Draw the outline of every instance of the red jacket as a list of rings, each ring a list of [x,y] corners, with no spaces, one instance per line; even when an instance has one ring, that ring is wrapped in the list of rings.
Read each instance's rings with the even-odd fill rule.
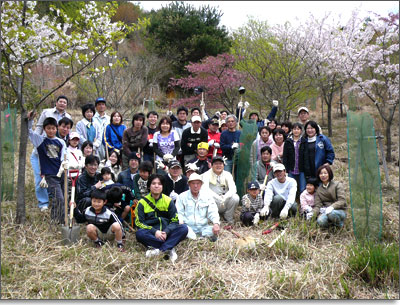
[[[220,144],[220,137],[221,133],[219,131],[216,133],[211,132],[208,128],[208,143],[211,139],[212,140],[216,141],[214,142]],[[212,146],[209,147],[208,158],[211,159],[212,159],[214,148],[213,144]],[[222,150],[219,148],[217,151],[217,155],[220,156],[222,156]]]

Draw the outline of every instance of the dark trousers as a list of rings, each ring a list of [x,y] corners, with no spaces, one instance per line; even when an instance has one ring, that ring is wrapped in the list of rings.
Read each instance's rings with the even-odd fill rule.
[[[183,224],[179,225],[173,230],[168,235],[166,240],[162,241],[156,238],[152,232],[148,229],[137,229],[136,235],[137,241],[141,243],[147,247],[152,247],[159,250],[163,252],[169,250],[170,250],[183,240],[185,239],[188,233],[188,229],[187,225]]]
[[[51,209],[51,219],[56,221],[62,224],[64,223],[64,205],[63,182],[63,175],[61,179],[55,175],[45,175],[45,178],[48,185],[48,194],[50,198],[50,202],[52,202]]]
[[[256,213],[254,212],[243,212],[245,213],[241,213],[240,218],[241,222],[242,220],[243,225],[248,226],[252,226],[253,224],[254,217]],[[269,216],[268,214],[267,216],[263,216],[265,217],[260,216],[260,220],[267,220]]]
[[[275,195],[277,196],[274,196],[272,201],[270,205],[271,212],[271,216],[274,218],[279,218],[281,212],[284,207],[286,202],[280,195]],[[295,201],[294,203],[288,212],[288,217],[292,217],[296,215],[297,211],[297,204]]]

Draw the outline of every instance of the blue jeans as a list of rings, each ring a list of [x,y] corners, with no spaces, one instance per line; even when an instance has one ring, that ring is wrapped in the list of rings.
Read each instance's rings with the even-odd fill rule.
[[[224,170],[228,172],[232,173],[233,161],[232,159],[228,159],[227,161],[226,159],[226,165],[224,166]]]
[[[188,233],[188,229],[187,225],[183,224],[179,225],[173,230],[168,235],[166,240],[162,241],[156,238],[152,231],[148,229],[138,229],[136,233],[136,237],[137,241],[141,243],[147,247],[152,247],[159,250],[163,252],[169,250],[170,250],[183,240],[185,239]]]
[[[288,172],[288,176],[295,179],[297,183],[299,192],[302,193],[306,188],[306,181],[304,172],[301,172],[297,175],[289,173]]]
[[[62,189],[63,191],[63,179],[58,177],[55,175],[45,175],[45,178],[48,185],[48,193],[53,196],[52,197],[51,218],[52,219],[62,224],[64,223],[64,195]]]
[[[325,214],[318,216],[317,221],[318,225],[321,227],[326,228],[332,225],[342,228],[346,217],[346,213],[342,210],[333,210],[332,212],[327,215]]]
[[[48,190],[45,188],[41,188],[39,184],[40,184],[41,180],[39,159],[38,155],[33,152],[31,155],[30,160],[32,167],[34,175],[35,185],[35,191],[36,197],[38,201],[38,207],[40,208],[44,207],[48,207],[49,202],[48,195]]]

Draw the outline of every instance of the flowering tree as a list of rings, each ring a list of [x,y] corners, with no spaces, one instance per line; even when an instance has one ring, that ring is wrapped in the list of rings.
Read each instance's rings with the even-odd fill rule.
[[[31,1],[2,1],[1,6],[1,44],[2,60],[1,69],[2,77],[11,88],[14,93],[21,116],[20,144],[19,149],[17,197],[17,208],[16,219],[17,223],[25,223],[25,174],[28,130],[27,107],[31,107],[35,110],[49,97],[75,76],[86,71],[104,73],[105,67],[88,68],[99,56],[115,56],[114,44],[122,42],[127,33],[132,31],[136,26],[125,25],[121,22],[111,23],[111,17],[115,12],[117,5],[113,3],[106,3],[98,8],[95,2],[82,2],[79,11],[74,20],[70,18],[61,10],[52,8],[56,18],[45,15],[41,19],[34,9],[37,2]],[[31,72],[31,67],[38,63],[43,63],[48,65],[63,64],[69,73],[52,88],[44,92],[40,98],[33,100],[27,92],[26,78]]]
[[[358,92],[360,96],[366,96],[373,102],[377,109],[380,116],[385,124],[386,148],[386,160],[390,162],[392,159],[391,149],[392,145],[391,138],[391,128],[396,110],[399,105],[399,14],[391,14],[386,18],[377,15],[374,19],[369,19],[365,21],[359,18],[354,14],[351,20],[341,33],[339,41],[340,57],[340,69],[348,76],[353,84],[349,90]]]
[[[192,63],[186,66],[187,71],[192,75],[185,78],[175,79],[171,80],[170,85],[175,86],[179,86],[185,89],[192,89],[196,87],[204,87],[205,101],[207,105],[207,109],[214,108],[218,105],[222,104],[227,109],[233,113],[239,98],[238,87],[243,84],[246,79],[242,73],[234,69],[233,67],[235,60],[234,56],[227,54],[220,54],[215,57],[211,56],[205,58],[199,63]],[[194,96],[182,99],[179,99],[173,106],[195,102],[200,99],[200,96]]]

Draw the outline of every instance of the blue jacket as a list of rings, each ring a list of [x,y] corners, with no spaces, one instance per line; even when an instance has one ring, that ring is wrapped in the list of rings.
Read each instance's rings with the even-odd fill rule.
[[[131,173],[129,168],[123,171],[118,175],[117,182],[118,183],[122,184],[128,187],[133,191],[135,187],[135,179],[136,175],[134,176],[134,180],[131,179]],[[138,171],[137,172],[138,174]]]
[[[317,135],[315,145],[315,172],[311,173],[308,155],[308,142],[306,137],[302,137],[302,142],[300,148],[300,158],[301,156],[300,165],[300,171],[304,172],[306,177],[316,177],[316,172],[319,167],[324,164],[328,162],[332,166],[335,156],[334,150],[330,140],[327,136],[321,134]]]
[[[111,124],[110,124],[108,125],[107,125],[104,131],[103,138],[103,142],[102,140],[103,145],[106,145],[106,142],[109,150],[116,149],[120,150],[122,147],[122,139],[124,131],[127,127],[125,125],[115,126]],[[116,132],[112,131],[113,127]],[[118,133],[118,138],[116,134],[116,133]]]

